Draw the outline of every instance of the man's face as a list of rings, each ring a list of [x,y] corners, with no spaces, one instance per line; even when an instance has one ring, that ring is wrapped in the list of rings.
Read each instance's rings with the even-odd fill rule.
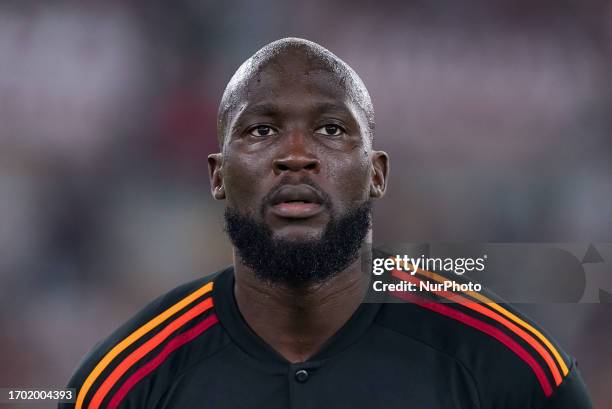
[[[366,124],[357,108],[353,106],[346,93],[330,72],[305,68],[298,62],[293,66],[270,65],[251,81],[243,102],[230,117],[224,150],[223,177],[228,206],[243,215],[248,215],[270,227],[275,237],[293,240],[320,237],[332,214],[341,215],[369,199],[371,162],[370,158],[371,150]]]
[[[332,225],[356,212],[369,212],[369,198],[382,195],[387,167],[386,155],[380,152],[372,153],[367,124],[364,114],[350,99],[349,95],[336,76],[324,69],[309,66],[303,60],[287,58],[288,62],[270,64],[252,77],[235,110],[229,114],[222,156],[212,154],[209,159],[214,196],[227,199],[227,212],[267,229],[275,242],[302,243],[320,240]]]

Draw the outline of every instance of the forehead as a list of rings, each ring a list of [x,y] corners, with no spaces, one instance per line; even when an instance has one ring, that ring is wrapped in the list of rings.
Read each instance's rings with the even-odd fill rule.
[[[306,66],[290,61],[282,64],[270,64],[254,73],[245,83],[235,110],[230,116],[230,132],[234,125],[242,125],[252,117],[267,116],[274,117],[279,116],[299,118],[314,118],[321,115],[330,114],[355,124],[358,128],[365,129],[366,125],[359,110],[354,104],[344,78],[328,69],[315,66]]]
[[[339,104],[347,102],[350,98],[350,93],[346,86],[346,82],[342,75],[324,68],[305,65],[296,62],[290,61],[282,64],[270,64],[257,71],[247,83],[243,95],[243,102],[250,104],[257,103],[264,100],[273,99],[279,102],[290,102],[295,100],[299,101],[307,99],[312,100],[316,99]]]
[[[244,119],[245,114],[250,113],[248,108],[264,103],[269,106],[273,103],[287,112],[291,107],[303,115],[313,111],[306,108],[326,106],[342,106],[354,124],[353,129],[372,138],[373,122],[373,111],[369,95],[361,79],[348,65],[328,51],[311,44],[307,47],[300,43],[290,47],[273,47],[274,43],[260,50],[240,66],[228,84],[222,98],[217,119],[217,132],[220,144],[223,145],[227,135],[232,132],[238,118]]]

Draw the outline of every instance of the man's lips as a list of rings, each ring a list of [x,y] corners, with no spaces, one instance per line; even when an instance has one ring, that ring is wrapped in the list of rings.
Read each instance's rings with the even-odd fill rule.
[[[319,204],[315,203],[293,202],[286,203],[280,203],[272,207],[272,212],[276,215],[283,218],[302,219],[311,217],[317,214],[322,210],[323,206]]]
[[[285,185],[278,189],[270,198],[271,207],[272,213],[279,217],[286,218],[300,219],[312,217],[322,211],[324,206],[322,205],[323,201],[321,194],[309,185]]]

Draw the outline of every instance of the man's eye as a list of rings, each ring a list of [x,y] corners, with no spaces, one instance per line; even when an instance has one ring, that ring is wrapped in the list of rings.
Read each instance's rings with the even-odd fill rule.
[[[315,134],[316,133],[328,136],[339,136],[344,133],[345,133],[345,130],[341,127],[337,125],[332,124],[328,124],[328,125],[323,126],[315,130]]]
[[[256,137],[261,137],[270,136],[276,134],[276,131],[272,128],[269,126],[262,125],[252,128],[249,132],[249,134]]]

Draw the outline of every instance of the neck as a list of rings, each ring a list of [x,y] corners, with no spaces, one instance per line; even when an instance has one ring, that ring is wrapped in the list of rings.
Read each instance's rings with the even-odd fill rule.
[[[364,297],[369,283],[369,277],[361,270],[362,256],[359,257],[345,269],[327,281],[297,288],[292,286],[265,283],[256,277],[253,271],[241,263],[239,258],[234,255],[235,277],[235,296],[240,312],[253,331],[286,359],[293,363],[305,361],[319,351],[323,344],[343,326],[358,308]]]

